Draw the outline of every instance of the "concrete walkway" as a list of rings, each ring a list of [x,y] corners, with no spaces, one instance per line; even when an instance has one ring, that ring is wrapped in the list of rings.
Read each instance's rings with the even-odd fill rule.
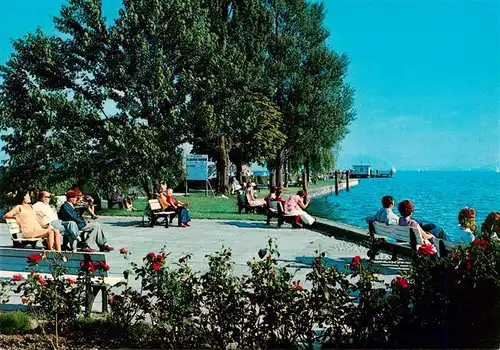
[[[215,252],[223,246],[231,249],[234,262],[235,274],[242,275],[248,273],[247,261],[254,258],[259,259],[258,254],[259,249],[266,247],[269,238],[275,238],[279,247],[281,263],[297,269],[296,278],[305,281],[305,275],[311,271],[310,265],[317,249],[326,252],[329,264],[334,264],[341,269],[356,255],[366,258],[367,249],[354,243],[338,240],[320,233],[304,229],[293,229],[287,224],[283,225],[281,229],[276,229],[276,222],[271,223],[271,226],[266,226],[264,222],[250,222],[226,220],[193,220],[192,227],[180,228],[173,225],[169,228],[159,225],[153,228],[141,226],[140,218],[118,217],[102,217],[98,219],[108,239],[108,244],[116,249],[108,254],[108,261],[111,267],[110,275],[120,276],[129,264],[119,252],[120,248],[125,247],[130,251],[129,261],[141,264],[144,257],[151,251],[158,252],[165,246],[165,251],[171,253],[167,261],[174,264],[181,257],[187,254],[192,254],[191,264],[193,271],[206,271],[208,265],[205,256]],[[0,224],[0,246],[11,246],[11,242],[6,224]],[[385,276],[384,280],[393,276]],[[138,282],[132,282],[133,286]]]

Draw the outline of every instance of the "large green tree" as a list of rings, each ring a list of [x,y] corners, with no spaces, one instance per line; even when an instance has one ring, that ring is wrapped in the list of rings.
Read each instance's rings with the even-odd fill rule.
[[[192,119],[190,123],[190,129],[195,150],[199,152],[208,152],[217,163],[218,192],[225,192],[228,186],[229,161],[230,157],[239,170],[244,162],[257,161],[263,162],[268,154],[273,153],[284,144],[284,135],[279,129],[283,115],[271,101],[272,86],[266,76],[263,63],[265,59],[265,49],[269,35],[270,18],[258,1],[228,0],[205,0],[204,5],[208,14],[208,20],[214,39],[213,52],[207,52],[206,66],[198,72],[201,80],[197,90],[191,96]]]
[[[62,35],[48,36],[39,31],[15,42],[15,52],[1,71],[3,82],[1,88],[1,126],[10,132],[4,138],[6,145],[5,150],[9,157],[8,165],[12,172],[12,181],[24,181],[35,185],[34,180],[49,184],[62,174],[83,177],[105,189],[124,184],[141,184],[150,196],[155,182],[166,181],[174,185],[182,179],[182,160],[179,145],[186,141],[185,122],[186,97],[194,87],[197,79],[191,73],[199,69],[205,48],[209,46],[210,36],[204,21],[205,15],[198,0],[127,0],[114,23],[109,24],[102,14],[101,0],[70,0],[55,20],[56,27]],[[23,176],[27,171],[30,175],[27,179]]]
[[[347,126],[353,119],[355,114],[352,109],[353,91],[344,81],[348,60],[345,55],[338,55],[327,47],[326,41],[329,34],[324,27],[324,4],[308,3],[304,0],[269,0],[264,2],[267,9],[274,17],[274,35],[268,46],[268,59],[266,63],[266,71],[274,85],[273,101],[283,114],[283,121],[279,128],[286,134],[286,144],[276,154],[272,162],[276,172],[276,181],[279,186],[283,184],[282,168],[286,164],[289,170],[297,170],[304,164],[308,170],[311,163],[317,171],[326,170],[332,163],[332,151],[347,131]]]

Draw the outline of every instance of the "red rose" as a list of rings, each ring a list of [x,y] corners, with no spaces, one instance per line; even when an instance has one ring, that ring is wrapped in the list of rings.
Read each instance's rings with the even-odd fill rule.
[[[150,258],[150,259],[154,259],[156,256],[157,255],[153,252],[151,252],[146,256]]]
[[[159,261],[160,262],[165,260],[165,255],[163,252],[162,254],[158,254],[156,257],[156,261]]]
[[[116,302],[117,301],[121,300],[123,298],[119,295],[112,295],[108,300],[109,304],[112,304]]]
[[[28,256],[27,260],[28,264],[35,264],[39,263],[42,259],[42,255],[38,254],[34,254],[29,256]]]
[[[121,248],[120,250],[120,254],[128,254],[129,252],[128,248]]]
[[[158,271],[159,271],[161,267],[161,263],[159,262],[153,262],[152,265],[153,270]]]
[[[76,279],[70,278],[66,278],[66,281],[71,285],[75,283],[76,281]]]
[[[408,288],[409,284],[408,285],[408,280],[405,278],[400,277],[396,277],[393,282],[396,286],[398,286],[403,289],[404,289]]]
[[[34,277],[41,283],[39,284],[46,285],[47,283],[46,281],[41,275],[37,274]]]
[[[453,260],[454,259],[456,258],[456,254],[455,253],[451,253],[450,256]]]
[[[489,243],[488,240],[487,240],[483,238],[480,238],[473,241],[473,245],[476,246],[481,249],[488,247]]]
[[[465,268],[466,270],[470,270],[472,267],[472,259],[473,258],[469,257],[466,263]]]
[[[304,290],[303,286],[300,284],[300,280],[296,281],[293,281],[292,283],[295,289],[298,290]]]
[[[21,281],[23,278],[24,277],[20,274],[15,274],[14,276],[13,274],[12,280],[15,281]]]
[[[361,260],[361,257],[359,256],[355,256],[352,260],[352,261],[350,266],[351,270],[356,270]]]
[[[101,261],[103,260],[93,263],[94,270],[95,269],[108,271],[110,269],[109,265],[104,262],[105,261]]]
[[[93,263],[90,261],[80,261],[81,270],[84,271],[86,271],[92,273],[95,271],[95,267]]]

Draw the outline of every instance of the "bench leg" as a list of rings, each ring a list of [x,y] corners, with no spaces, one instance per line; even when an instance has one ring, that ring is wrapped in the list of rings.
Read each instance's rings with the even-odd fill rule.
[[[280,216],[279,215],[278,220],[277,228],[281,228],[281,227],[284,222],[284,218]]]
[[[85,290],[85,317],[89,317],[91,312],[91,308],[93,303],[92,292],[92,288],[90,283],[87,283]]]
[[[397,254],[396,249],[397,248],[393,247],[393,251],[391,260],[393,261],[397,261]]]
[[[108,295],[106,286],[103,286],[101,287],[102,291],[102,311],[103,313],[107,313],[108,311]]]
[[[169,223],[170,219],[169,221],[169,216],[165,216],[164,220],[165,218],[165,228],[169,228]]]
[[[269,213],[268,212],[267,217],[266,225],[270,225],[271,219],[272,219],[272,215],[273,214]]]

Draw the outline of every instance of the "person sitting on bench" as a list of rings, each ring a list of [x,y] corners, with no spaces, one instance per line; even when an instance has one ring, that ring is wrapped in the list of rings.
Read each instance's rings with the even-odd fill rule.
[[[167,190],[168,188],[166,184],[161,184],[158,190],[157,198],[163,210],[167,209],[169,205],[166,196],[167,198]]]
[[[184,203],[175,199],[173,196],[173,190],[170,188],[168,188],[166,194],[166,200],[168,204],[168,208],[171,208],[177,212],[178,218],[178,227],[184,227],[191,226],[190,222],[191,218],[189,212],[186,208],[189,204],[189,202]]]
[[[43,228],[39,222],[31,204],[31,198],[29,193],[26,193],[23,198],[21,204],[16,206],[4,215],[4,219],[15,219],[17,222],[24,238],[40,238],[47,239],[48,247],[49,250],[55,250],[59,252],[61,251],[61,236],[60,231],[50,225],[46,228]]]
[[[313,217],[303,210],[309,205],[311,199],[307,198],[304,204],[304,199],[307,195],[304,190],[300,190],[296,194],[289,197],[285,204],[285,213],[288,214],[295,215],[295,226],[300,228],[304,226],[299,222],[301,221],[307,225],[311,225],[316,221]]]
[[[73,250],[76,248],[75,241],[79,235],[79,230],[75,221],[60,221],[54,209],[49,205],[51,196],[51,193],[47,191],[41,191],[39,195],[39,201],[34,204],[33,208],[39,217],[44,227],[48,227],[49,224],[61,232],[63,239],[63,248],[67,250]]]
[[[395,202],[394,197],[390,196],[383,196],[381,202],[382,200],[382,208],[373,215],[368,216],[365,220],[368,224],[375,221],[387,224],[388,225],[397,225],[399,221],[399,217],[392,211]]]
[[[88,195],[84,195],[80,188],[77,184],[73,184],[69,191],[74,191],[78,195],[77,199],[76,206],[83,208],[79,215],[83,215],[83,213],[86,209],[91,215],[91,218],[95,220],[96,219],[98,218],[95,213],[94,199],[90,196]]]
[[[137,209],[133,207],[132,199],[127,195],[126,195],[123,200],[123,203],[127,211],[136,211]]]
[[[435,236],[423,230],[419,223],[411,218],[414,211],[414,206],[412,202],[408,200],[404,200],[398,204],[398,210],[402,216],[400,217],[398,222],[399,226],[407,226],[416,230],[416,234],[420,234],[421,239],[424,244],[432,244]]]
[[[484,238],[489,239],[499,239],[500,233],[500,212],[491,212],[486,218],[481,227],[481,234]]]
[[[82,250],[85,252],[93,252],[97,250],[108,252],[114,249],[107,244],[107,241],[99,222],[95,221],[87,223],[75,210],[74,207],[77,204],[78,192],[72,191],[68,191],[66,194],[67,201],[62,205],[59,211],[59,218],[64,221],[75,221],[82,233],[82,243],[83,245]]]
[[[269,202],[277,200],[276,199],[276,194],[277,188],[275,186],[271,186],[270,188],[270,192],[266,198],[265,199],[267,204],[269,205]]]
[[[443,231],[443,238],[449,241],[463,243],[468,244],[475,240],[475,235],[477,231],[477,225],[475,220],[475,216],[476,212],[473,208],[466,207],[459,211],[458,218],[458,225],[452,231],[448,232]]]
[[[249,206],[254,207],[265,206],[267,201],[263,198],[256,198],[254,192],[254,188],[256,184],[250,181],[247,182],[247,187],[245,191],[245,196]]]

